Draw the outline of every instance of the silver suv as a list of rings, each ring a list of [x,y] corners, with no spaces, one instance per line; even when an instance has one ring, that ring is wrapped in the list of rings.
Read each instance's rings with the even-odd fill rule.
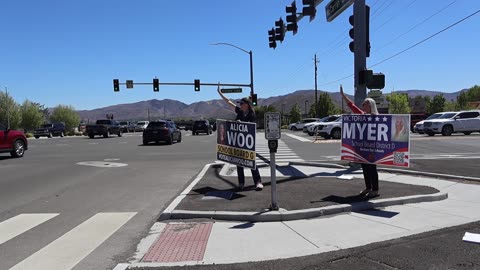
[[[326,122],[322,123],[316,127],[317,133],[319,135],[327,139],[333,138],[334,139],[341,139],[341,135],[342,116],[340,116],[335,120],[330,122]]]
[[[434,136],[436,134],[441,134],[445,136],[449,136],[453,133],[464,133],[465,135],[469,135],[473,132],[480,132],[480,110],[472,110],[470,111],[463,111],[455,113],[446,113],[438,118],[432,120],[424,121],[424,132],[430,136]]]
[[[293,123],[289,124],[288,128],[293,131],[299,130],[303,130],[303,128],[305,124],[313,122],[318,121],[321,119],[319,118],[306,118],[301,121],[296,123]]]

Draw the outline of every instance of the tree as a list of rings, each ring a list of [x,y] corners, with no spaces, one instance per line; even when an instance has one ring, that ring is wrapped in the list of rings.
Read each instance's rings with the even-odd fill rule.
[[[318,97],[318,104],[317,102],[319,116],[320,118],[331,115],[340,114],[341,110],[335,106],[329,94],[325,92],[321,92],[319,96]],[[312,104],[310,108],[309,115],[311,116],[315,116],[315,104]]]
[[[462,92],[457,96],[456,101],[454,108],[454,110],[463,110],[468,108],[469,107],[468,102],[468,97],[466,92]]]
[[[266,112],[277,112],[277,110],[274,106],[270,105],[266,106],[263,106],[257,107],[256,111],[255,109],[256,114],[257,122],[256,120],[257,126],[257,128],[262,128],[264,127],[265,115]]]
[[[3,92],[0,92],[0,123],[5,124],[3,125],[7,126],[9,121],[10,127],[12,129],[17,129],[21,127],[20,125],[21,123],[21,118],[19,106],[11,96]]]
[[[295,104],[291,109],[290,114],[290,123],[295,123],[301,120],[301,111],[298,105],[299,104]]]
[[[25,100],[20,109],[21,113],[21,126],[27,131],[32,131],[41,125],[44,121],[43,109],[41,105],[37,103],[33,103],[29,100]]]
[[[427,110],[428,114],[433,114],[435,113],[444,111],[445,103],[446,101],[442,94],[437,94],[439,95],[435,95],[432,101],[428,103]]]
[[[466,92],[468,102],[479,101],[480,101],[480,86],[476,85],[467,90],[467,94]]]
[[[393,93],[387,96],[387,100],[389,103],[389,113],[392,114],[409,114],[411,110],[410,109],[409,101],[408,99],[408,95],[406,94]]]
[[[59,106],[55,107],[50,117],[50,121],[53,122],[62,122],[65,124],[65,128],[66,132],[73,132],[73,129],[79,124],[80,120],[80,118],[78,114],[77,114],[72,106],[62,105],[57,105]]]

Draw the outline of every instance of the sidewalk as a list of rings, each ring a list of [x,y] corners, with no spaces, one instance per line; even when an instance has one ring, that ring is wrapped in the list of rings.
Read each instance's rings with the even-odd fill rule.
[[[194,182],[162,213],[162,220],[153,226],[149,236],[141,243],[129,269],[179,265],[225,264],[282,259],[340,250],[421,233],[480,220],[480,186],[422,177],[380,173],[380,196],[367,201],[360,200],[356,195],[364,187],[361,171],[352,172],[344,168],[330,168],[296,165],[288,166],[288,171],[299,171],[304,177],[287,175],[278,179],[278,190],[280,211],[265,211],[270,202],[269,172],[261,172],[265,188],[260,192],[249,189],[236,193],[236,178],[232,170],[227,176],[220,163],[205,167]],[[267,220],[277,222],[253,222],[264,216],[270,216]],[[337,179],[339,175],[353,176],[352,180]],[[253,184],[252,179],[246,178],[246,184]],[[180,216],[192,219],[179,220]],[[223,221],[219,219],[238,220],[234,221]]]

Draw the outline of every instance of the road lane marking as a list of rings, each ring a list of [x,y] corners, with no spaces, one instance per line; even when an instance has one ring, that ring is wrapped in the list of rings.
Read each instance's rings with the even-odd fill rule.
[[[57,213],[52,213],[50,214],[21,214],[0,223],[0,244],[1,244],[29,230],[41,224],[60,214]]]
[[[77,165],[88,166],[105,168],[109,168],[124,167],[129,165],[125,163],[123,163],[113,162],[109,161],[88,161],[84,162],[78,162]]]
[[[98,213],[40,250],[13,267],[9,270],[32,269],[71,269],[107,239],[134,216],[137,212],[127,212],[123,213]]]
[[[290,137],[298,140],[304,142],[312,142],[312,140],[303,138],[303,137],[287,133],[284,135],[286,135]]]

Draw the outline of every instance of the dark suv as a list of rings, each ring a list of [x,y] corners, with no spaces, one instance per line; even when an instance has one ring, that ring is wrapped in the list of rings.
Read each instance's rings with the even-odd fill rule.
[[[51,138],[54,136],[58,136],[63,137],[64,135],[65,129],[65,125],[62,123],[52,123],[48,124],[44,124],[39,128],[34,131],[34,137],[37,139],[42,136],[45,136]]]
[[[143,144],[146,145],[150,142],[154,142],[158,143],[160,141],[164,141],[171,145],[175,141],[179,143],[182,139],[181,132],[172,121],[159,120],[157,121],[151,121],[148,125],[143,132]]]
[[[193,135],[197,135],[200,133],[212,134],[212,127],[209,122],[208,120],[198,120],[194,122],[192,129],[192,133]]]

